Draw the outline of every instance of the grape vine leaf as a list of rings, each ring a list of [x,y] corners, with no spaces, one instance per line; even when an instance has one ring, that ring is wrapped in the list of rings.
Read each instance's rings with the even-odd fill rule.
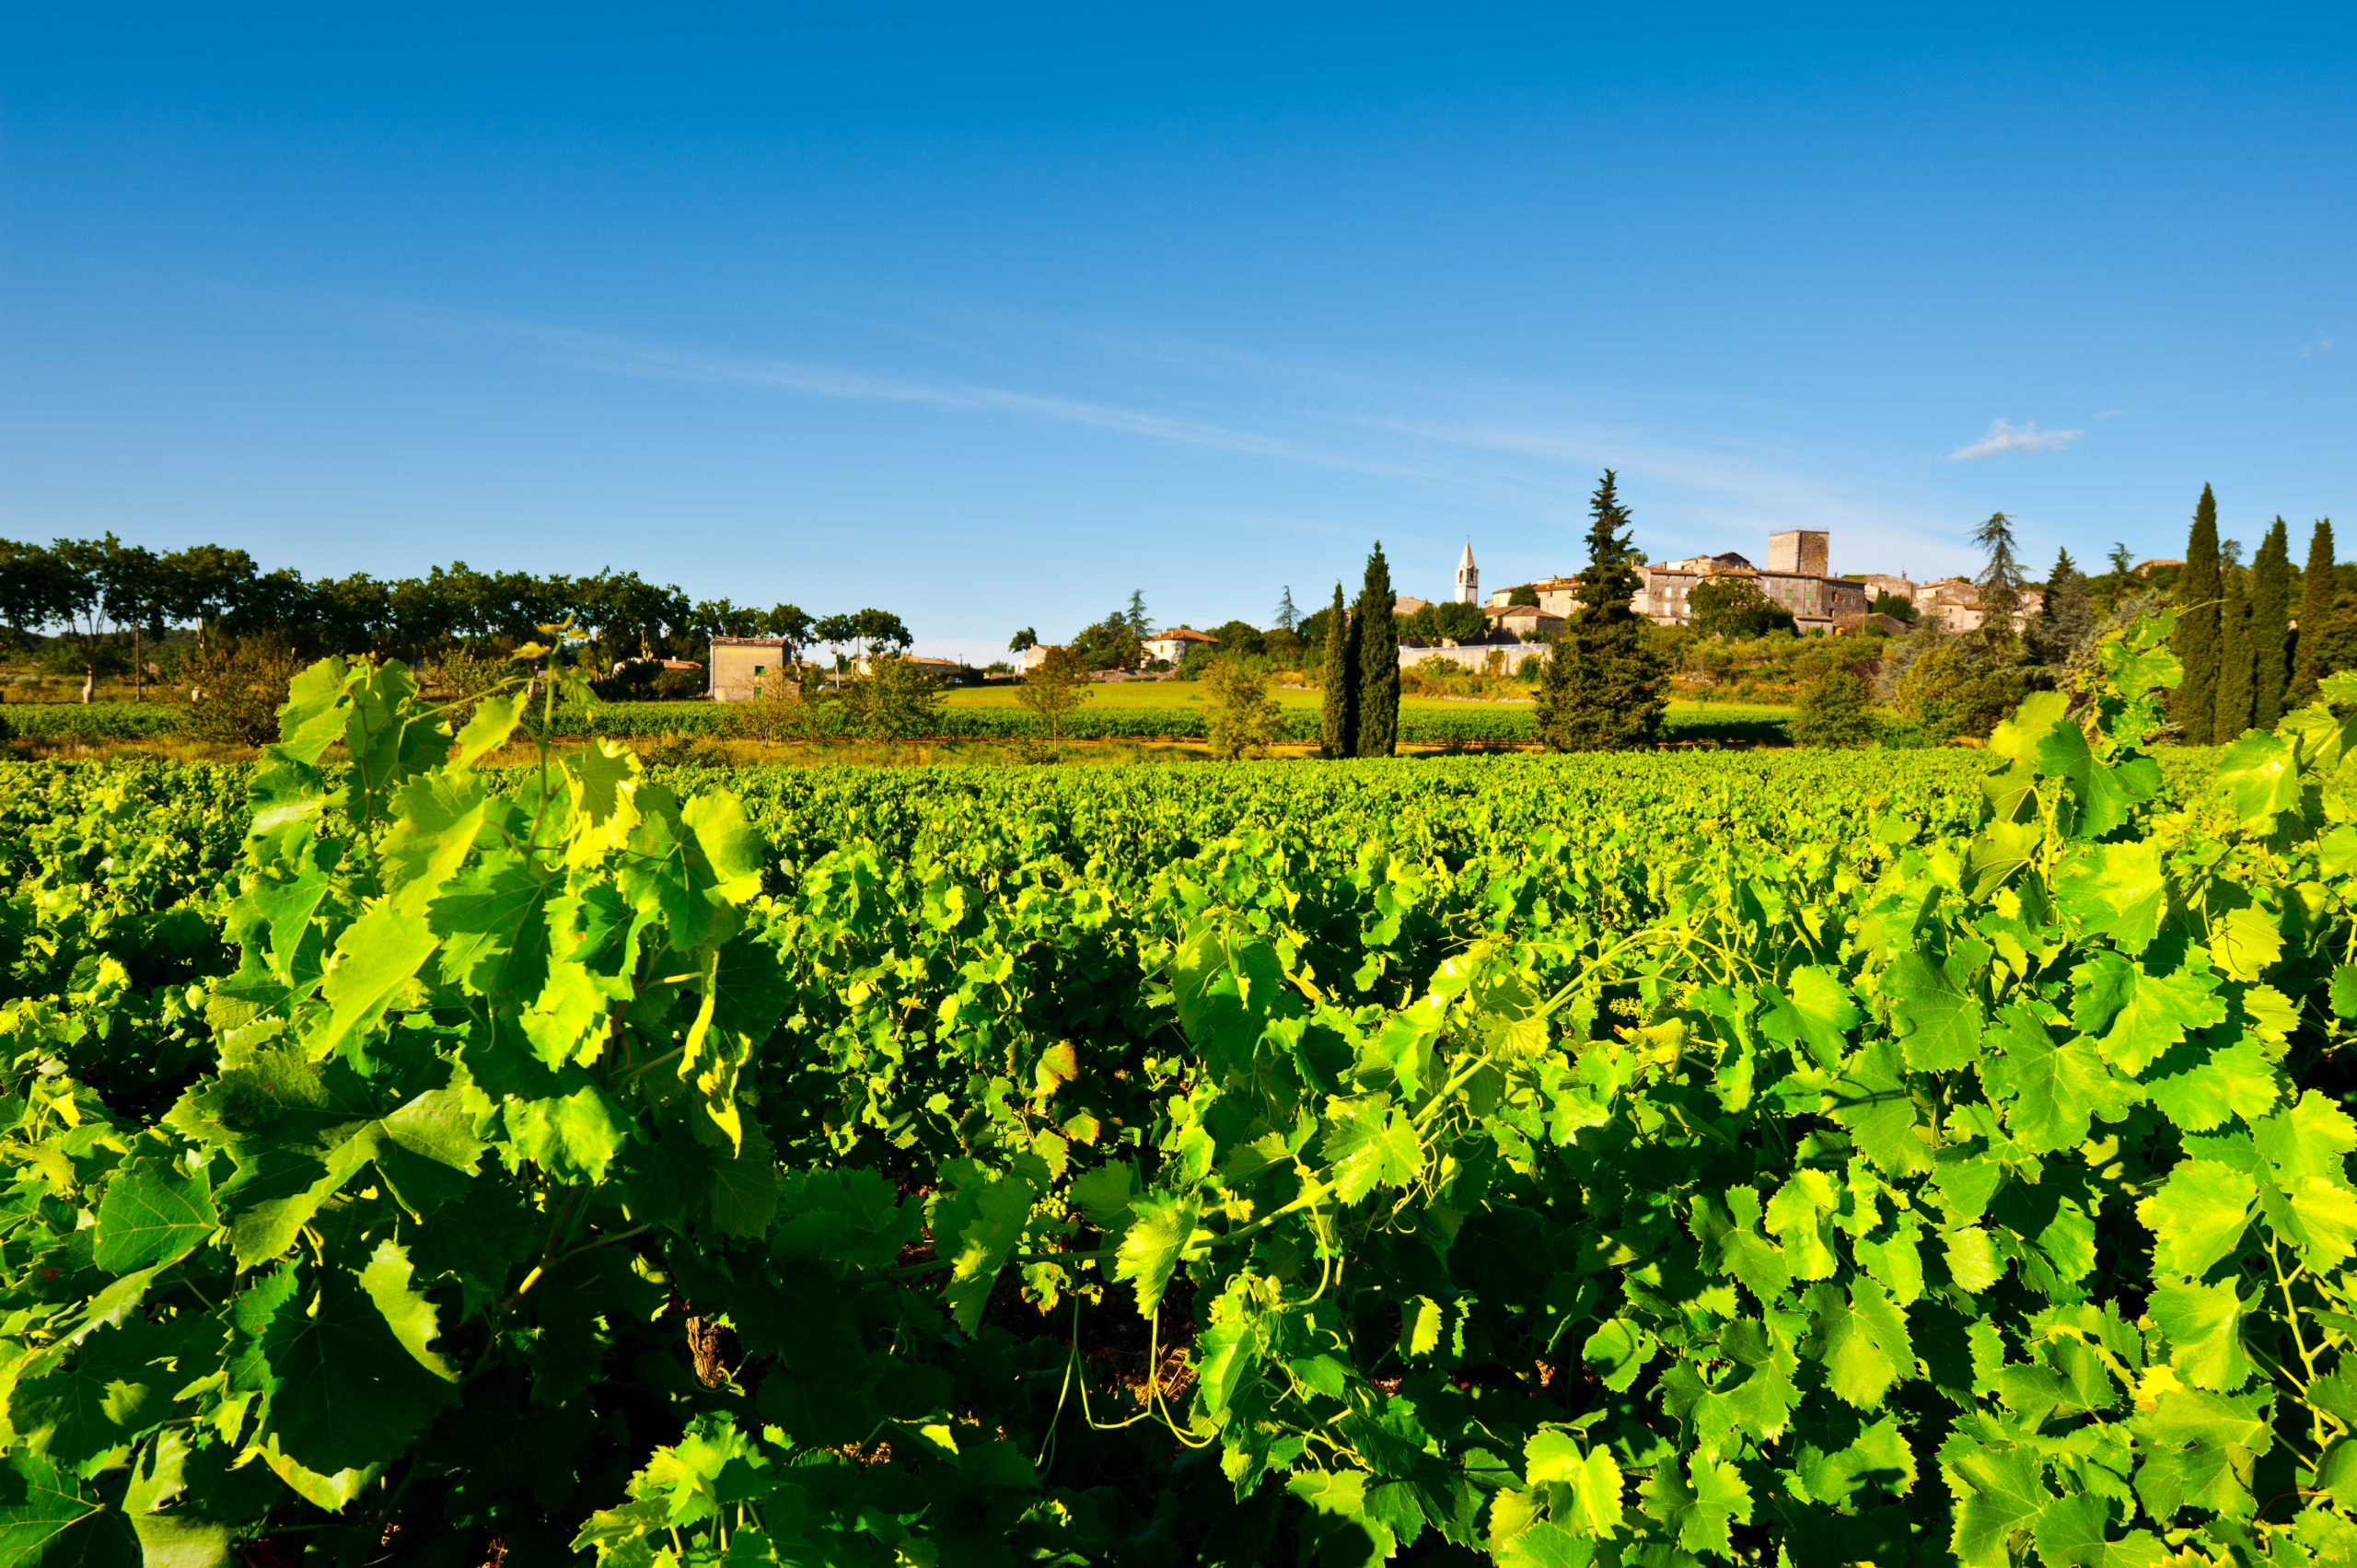
[[[423,919],[387,901],[377,903],[344,931],[336,943],[337,963],[329,970],[322,993],[332,1012],[323,1029],[306,1041],[306,1049],[316,1060],[339,1053],[355,1036],[377,1024],[440,943]]]
[[[360,1285],[378,1311],[397,1342],[424,1369],[447,1382],[457,1382],[458,1371],[430,1345],[439,1330],[434,1306],[410,1283],[414,1271],[405,1248],[389,1239],[379,1242],[358,1278]]]
[[[935,1205],[932,1219],[935,1255],[951,1262],[951,1274],[943,1293],[958,1325],[970,1334],[977,1327],[998,1274],[1022,1234],[1038,1193],[1030,1182],[1012,1172],[992,1169],[968,1158],[944,1165],[945,1178],[953,1184],[949,1195]]]
[[[2191,1159],[2177,1165],[2161,1189],[2138,1205],[2138,1216],[2158,1239],[2154,1256],[2155,1265],[2167,1272],[2197,1279],[2238,1248],[2258,1196],[2258,1182],[2250,1176],[2215,1160]]]
[[[2257,907],[2247,905],[2228,911],[2223,918],[2212,922],[2210,930],[2210,950],[2217,968],[2230,978],[2245,981],[2258,981],[2281,958],[2284,942],[2275,922]]]
[[[1533,1434],[1525,1443],[1525,1483],[1534,1487],[1550,1482],[1564,1486],[1567,1504],[1552,1521],[1577,1535],[1604,1538],[1620,1527],[1624,1516],[1622,1472],[1610,1451],[1599,1446],[1583,1452],[1573,1434],[1548,1427]]]
[[[137,1568],[143,1562],[142,1549],[124,1515],[107,1506],[61,1467],[20,1448],[6,1457],[9,1484],[0,1497],[0,1562],[29,1568]]]
[[[1140,1314],[1148,1317],[1155,1312],[1195,1226],[1200,1209],[1200,1196],[1191,1192],[1181,1196],[1153,1192],[1132,1199],[1129,1206],[1130,1221],[1117,1249],[1114,1278],[1132,1281]]]
[[[1415,1129],[1403,1111],[1392,1106],[1387,1096],[1380,1093],[1352,1099],[1336,1099],[1329,1103],[1327,1126],[1320,1150],[1331,1165],[1335,1191],[1344,1203],[1356,1203],[1379,1185],[1407,1187],[1415,1181],[1422,1165],[1422,1148]]]
[[[2172,1363],[2188,1383],[2198,1389],[2231,1392],[2249,1378],[2253,1366],[2240,1342],[2240,1322],[2247,1306],[2230,1279],[2211,1285],[2183,1281],[2158,1286],[2149,1299],[2149,1311],[2173,1346]]]
[[[2166,889],[2156,845],[2147,841],[2119,843],[2077,845],[2061,860],[2053,881],[2056,906],[2091,935],[2107,935],[2128,954],[2141,953],[2156,935],[2166,907]]]
[[[1922,953],[1911,951],[1900,954],[1880,980],[1881,989],[1893,999],[1893,1017],[1903,1035],[1907,1063],[1917,1071],[1939,1071],[1968,1066],[1978,1056],[1983,1024],[1981,1004],[1957,978],[1957,964],[1937,965]]]
[[[369,1290],[340,1269],[325,1269],[310,1303],[290,1292],[272,1315],[260,1342],[269,1378],[268,1430],[281,1453],[310,1471],[328,1478],[397,1458],[448,1396],[439,1382],[401,1342]]]
[[[1953,1516],[1951,1548],[1963,1568],[2011,1568],[2010,1542],[2016,1535],[2030,1529],[2050,1496],[2041,1479],[2037,1456],[2015,1446],[1991,1447],[1957,1435],[1942,1447],[1939,1458],[1953,1481],[1958,1501]]]
[[[212,1234],[220,1221],[205,1170],[166,1159],[138,1161],[119,1168],[109,1183],[98,1210],[93,1258],[98,1267],[117,1273],[168,1263],[187,1254]]]
[[[2311,1087],[2292,1106],[2254,1124],[2251,1138],[2260,1155],[2267,1159],[2278,1180],[2288,1184],[2303,1177],[2316,1176],[2346,1179],[2346,1156],[2357,1148],[2357,1121]]]
[[[1751,1520],[1753,1493],[1734,1464],[1697,1455],[1689,1461],[1689,1470],[1682,1475],[1675,1460],[1666,1458],[1656,1467],[1643,1494],[1645,1511],[1675,1532],[1678,1546],[1686,1551],[1731,1557],[1735,1554],[1729,1527]]]

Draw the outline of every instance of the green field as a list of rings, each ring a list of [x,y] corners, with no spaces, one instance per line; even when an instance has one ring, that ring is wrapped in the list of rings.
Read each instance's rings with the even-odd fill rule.
[[[2223,751],[2145,755],[2175,657],[2143,627],[2106,643],[2111,685],[2080,713],[2040,694],[1980,752],[1771,749],[1067,768],[644,768],[627,748],[568,741],[509,767],[517,714],[497,699],[455,740],[389,671],[312,672],[283,715],[287,739],[252,765],[0,762],[0,1544],[24,1564],[594,1563],[602,1568],[1073,1564],[2295,1564],[2357,1556],[2357,1135],[2345,1050],[2357,1019],[2357,729],[2318,705]]]
[[[1190,681],[1142,680],[1090,683],[1086,705],[1152,708],[1200,705],[1202,701],[1201,683]],[[1486,709],[1527,712],[1532,704],[1529,698],[1467,700],[1408,694],[1401,699],[1402,713],[1449,713]],[[1020,707],[1016,688],[1009,684],[954,690],[946,695],[952,707]],[[1668,711],[1680,715],[1740,713],[1749,715],[1790,716],[1790,705],[1703,703],[1672,701]],[[1271,687],[1271,694],[1283,708],[1315,710],[1319,706],[1320,693],[1305,688],[1277,685]]]
[[[1067,716],[1062,728],[1066,739],[1131,741],[1202,738],[1207,712],[1193,683],[1140,681],[1091,686],[1091,700]],[[183,710],[164,703],[9,704],[0,714],[15,738],[55,744],[168,740],[182,733]],[[676,736],[726,738],[742,732],[749,716],[739,705],[704,702],[631,702],[559,708],[554,718],[560,733],[650,739]],[[1399,740],[1409,746],[1475,747],[1527,745],[1533,741],[1533,705],[1527,702],[1478,702],[1411,697],[1403,700]],[[1665,717],[1661,738],[1671,743],[1784,744],[1789,706],[1671,703]],[[949,691],[929,740],[1038,741],[1046,731],[1009,689],[965,689]],[[1315,743],[1318,727],[1315,693],[1282,688],[1280,739],[1296,744]],[[850,715],[830,703],[800,714],[792,728],[800,739],[851,739]]]

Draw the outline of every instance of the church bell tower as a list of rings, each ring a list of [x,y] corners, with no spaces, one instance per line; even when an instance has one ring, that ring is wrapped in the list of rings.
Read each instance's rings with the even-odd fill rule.
[[[1455,598],[1457,603],[1479,603],[1479,575],[1469,539],[1465,545],[1456,571],[1455,588]]]

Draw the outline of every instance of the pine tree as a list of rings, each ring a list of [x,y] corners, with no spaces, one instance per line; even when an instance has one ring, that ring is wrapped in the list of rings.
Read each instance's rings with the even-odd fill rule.
[[[1972,539],[1987,554],[1987,563],[1977,580],[1980,588],[1980,605],[1983,614],[1982,632],[1992,638],[2013,633],[2013,616],[2019,604],[2022,575],[2010,518],[1998,511],[1974,531]]]
[[[1339,581],[1329,612],[1321,677],[1321,736],[1323,754],[1329,758],[1346,758],[1357,754],[1357,637]]]
[[[2067,550],[2061,550],[2050,573],[2039,613],[2029,621],[2026,633],[2035,662],[2059,671],[2073,653],[2094,631],[2096,617],[2085,577],[2079,573]]]
[[[2253,664],[2247,575],[2239,565],[2239,542],[2231,540],[2223,542],[2220,552],[2223,591],[2220,615],[2218,671],[2213,724],[2210,736],[2213,743],[2223,744],[2237,738],[2251,724],[2253,714]]]
[[[2279,515],[2269,530],[2257,555],[2251,574],[2248,639],[2252,664],[2252,726],[2271,731],[2282,714],[2287,678],[2291,580],[2286,524]]]
[[[2284,706],[2296,709],[2316,700],[2321,677],[2328,671],[2322,666],[2321,656],[2326,643],[2322,633],[2332,614],[2334,602],[2333,575],[2334,541],[2329,519],[2320,519],[2315,524],[2303,578],[2293,670]]]
[[[2131,591],[2135,558],[2124,542],[2116,542],[2107,553],[2107,562],[2109,570],[2099,581],[2099,588],[2091,582],[2091,593],[2100,612],[2107,615]]]
[[[1134,589],[1128,607],[1123,616],[1132,633],[1142,640],[1151,632],[1151,624],[1142,589]]]
[[[1366,561],[1363,588],[1352,618],[1357,629],[1359,672],[1356,720],[1357,733],[1356,755],[1387,758],[1394,754],[1398,733],[1400,690],[1399,670],[1399,642],[1393,611],[1397,598],[1379,540]]]
[[[1630,517],[1617,498],[1616,475],[1608,469],[1591,500],[1592,524],[1588,538],[1589,562],[1578,575],[1577,606],[1558,637],[1545,668],[1537,706],[1538,731],[1548,745],[1557,750],[1597,750],[1651,744],[1657,737],[1665,705],[1663,692],[1668,664],[1651,645],[1648,624],[1631,607],[1643,581],[1631,568]]]
[[[1274,623],[1288,633],[1295,633],[1299,629],[1300,616],[1290,594],[1289,585],[1283,588],[1280,602],[1274,613]]]
[[[2172,698],[2171,710],[2186,743],[2207,744],[2213,735],[2221,655],[2219,602],[2223,592],[2219,572],[2216,506],[2211,487],[2205,483],[2189,537],[2187,559],[2177,581],[2177,602],[2181,611],[2171,644],[2182,665],[2182,679]]]

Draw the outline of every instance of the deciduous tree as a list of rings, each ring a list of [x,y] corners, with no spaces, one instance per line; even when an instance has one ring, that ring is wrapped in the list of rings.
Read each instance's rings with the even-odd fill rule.
[[[1054,755],[1061,757],[1062,724],[1068,714],[1093,695],[1086,684],[1087,668],[1084,661],[1069,647],[1051,646],[1026,675],[1016,692],[1019,703],[1040,718],[1047,730]]]
[[[1870,745],[1877,738],[1880,727],[1872,690],[1865,680],[1846,665],[1836,667],[1808,684],[1802,691],[1799,708],[1789,728],[1794,740],[1801,745],[1824,748],[1842,748]]]
[[[1225,760],[1264,755],[1275,737],[1281,718],[1279,707],[1270,693],[1268,672],[1260,659],[1241,654],[1224,654],[1211,661],[1204,677],[1208,698],[1207,734],[1212,750]]]
[[[1706,577],[1690,591],[1688,601],[1696,632],[1702,635],[1738,638],[1762,636],[1774,630],[1792,631],[1795,621],[1789,610],[1768,599],[1753,577],[1737,573],[1723,573]]]

